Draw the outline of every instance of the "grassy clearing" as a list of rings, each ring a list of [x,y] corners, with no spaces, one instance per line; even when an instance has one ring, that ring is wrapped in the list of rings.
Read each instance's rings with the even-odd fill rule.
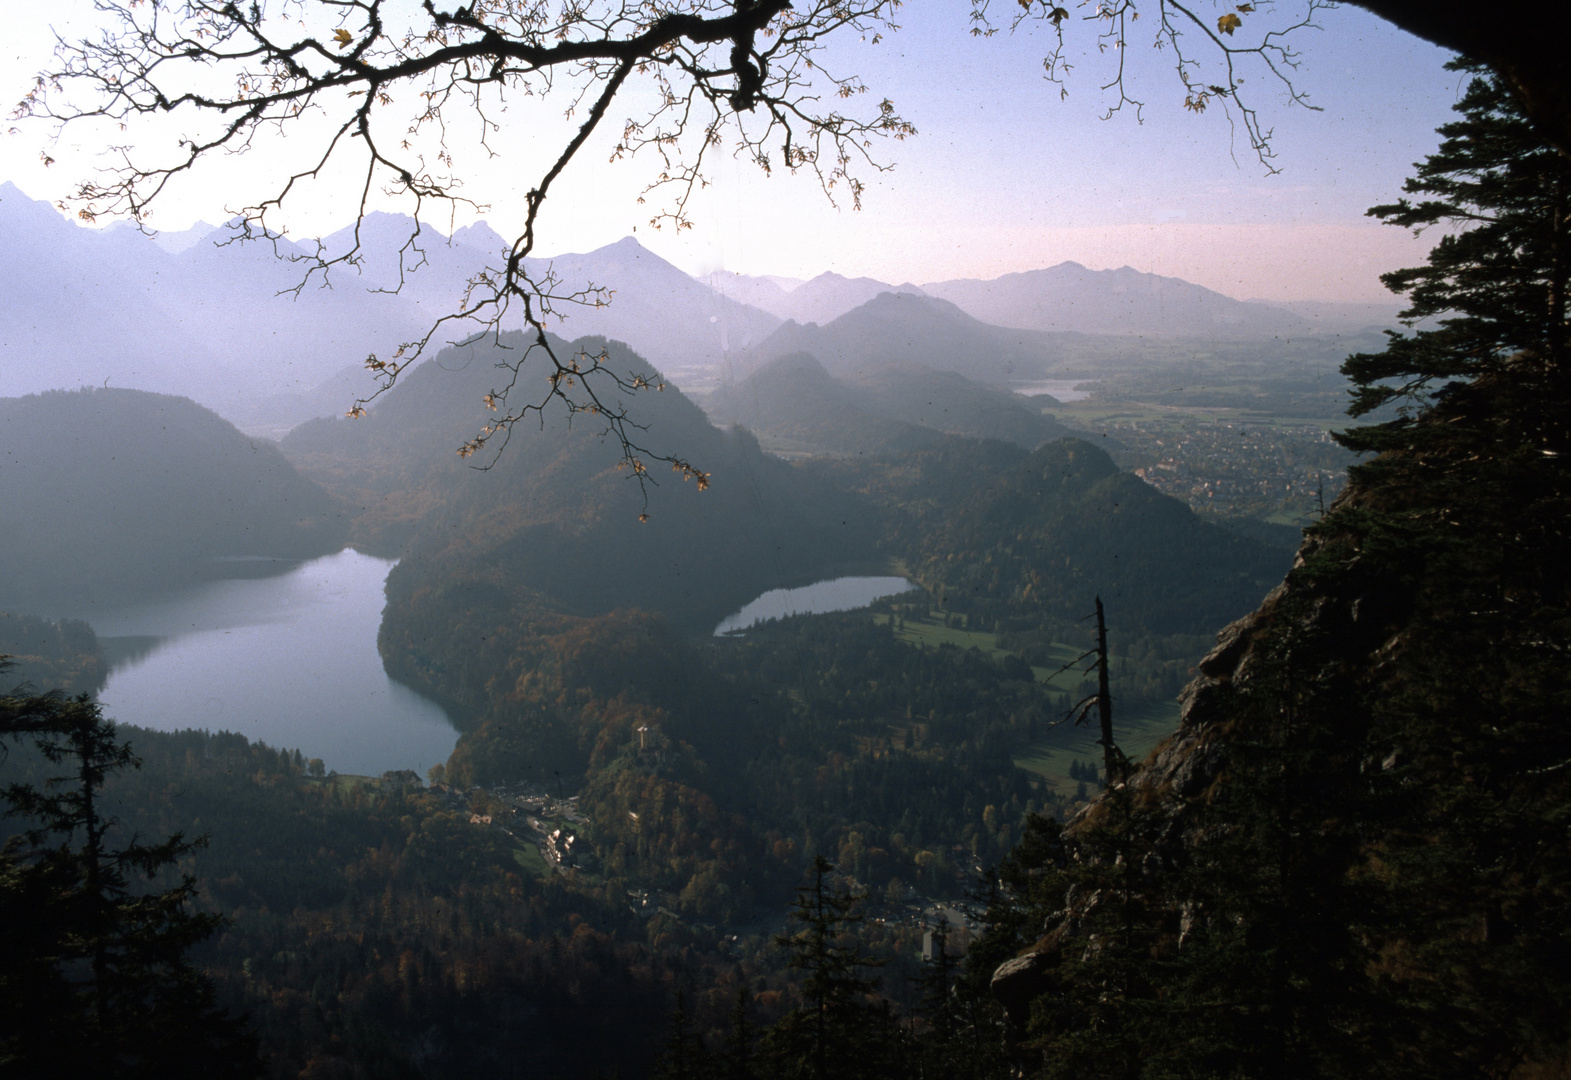
[[[1077,659],[1082,657],[1087,649],[1056,642],[1051,647],[1052,667],[1032,667],[1037,681],[1051,686],[1055,689],[1072,694],[1084,679],[1088,678],[1087,665],[1093,663],[1093,658]]]
[[[1056,793],[1066,796],[1074,794],[1079,783],[1068,776],[1073,760],[1095,763],[1100,770],[1103,750],[1096,742],[1099,734],[1094,716],[1087,726],[1062,725],[1044,739],[1016,755],[1015,764],[1040,776],[1049,782]],[[1121,710],[1115,699],[1114,718],[1115,741],[1130,759],[1138,761],[1153,747],[1176,728],[1179,716],[1178,701],[1144,703],[1136,707]]]
[[[963,650],[974,648],[993,658],[1008,655],[1009,651],[998,646],[995,634],[946,624],[947,613],[934,610],[924,618],[904,617],[896,633],[897,639],[914,646],[934,648],[944,645],[952,645]],[[1052,657],[1055,667],[1032,667],[1037,679],[1067,692],[1073,689],[1083,676],[1077,667],[1060,673],[1057,668],[1072,660],[1083,651],[1066,644],[1054,643]],[[888,623],[889,615],[874,614],[874,621],[882,626]]]
[[[908,644],[931,648],[947,645],[952,645],[963,650],[975,648],[990,656],[1003,656],[1008,651],[998,648],[994,633],[946,625],[946,613],[932,610],[925,618],[903,617],[896,631],[896,638]],[[874,622],[887,626],[890,615],[874,614]]]
[[[531,844],[527,844],[514,849],[513,856],[516,862],[526,871],[536,876],[543,877],[550,876],[551,868],[535,845]]]
[[[1088,726],[1061,725],[1046,738],[1014,756],[1015,764],[1044,778],[1059,795],[1073,795],[1079,783],[1068,775],[1073,760],[1101,765],[1102,752],[1094,717]],[[1115,698],[1114,727],[1116,742],[1131,760],[1138,760],[1176,728],[1179,716],[1178,701],[1146,702],[1125,709]],[[962,649],[976,648],[991,656],[1005,656],[1009,651],[998,647],[995,634],[946,624],[946,613],[934,610],[924,619],[905,617],[896,632],[897,639],[915,646],[933,648],[950,644]],[[1052,647],[1053,667],[1032,667],[1037,680],[1071,695],[1085,678],[1088,660],[1065,668],[1086,650],[1056,642]],[[881,625],[889,623],[889,615],[875,614],[872,618]]]

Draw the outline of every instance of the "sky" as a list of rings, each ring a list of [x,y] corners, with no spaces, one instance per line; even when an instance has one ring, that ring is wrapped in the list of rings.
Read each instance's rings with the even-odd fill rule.
[[[1076,66],[1062,87],[1041,77],[1047,39],[1040,27],[978,39],[967,34],[966,2],[917,0],[901,9],[901,29],[876,43],[848,37],[827,56],[832,71],[858,73],[876,98],[887,95],[919,131],[915,138],[872,148],[890,170],[871,175],[862,211],[833,206],[806,174],[762,176],[749,164],[721,156],[691,209],[691,230],[653,229],[638,194],[659,166],[650,158],[608,164],[610,142],[591,142],[563,176],[540,221],[539,253],[589,250],[628,235],[692,274],[720,269],[807,278],[827,270],[897,283],[995,276],[1074,260],[1096,269],[1122,266],[1184,278],[1241,299],[1363,301],[1388,299],[1377,275],[1421,260],[1432,241],[1368,220],[1363,211],[1395,197],[1414,163],[1433,150],[1463,83],[1443,67],[1448,54],[1349,6],[1319,13],[1317,30],[1302,31],[1294,84],[1321,112],[1295,105],[1259,71],[1246,69],[1246,82],[1273,137],[1277,174],[1268,174],[1218,110],[1188,113],[1170,59],[1136,23],[1126,66],[1129,94],[1146,102],[1141,121],[1128,109],[1106,119],[1108,59],[1088,50],[1095,24],[1068,22]],[[565,129],[560,102],[513,101],[492,144],[497,156],[475,152],[473,129],[457,124],[452,139],[470,196],[488,206],[487,220],[504,235],[522,221],[521,199]],[[104,144],[176,133],[71,129],[58,141],[43,122],[30,121],[0,137],[0,175],[34,198],[59,200],[92,171]],[[97,18],[89,0],[58,0],[7,12],[7,38],[0,46],[0,89],[18,100],[49,58],[52,28],[67,38],[93,34]],[[154,223],[167,231],[222,220],[300,139],[214,163],[161,207]],[[349,191],[342,177],[321,183],[288,208],[292,236],[326,235],[348,223]],[[461,215],[438,226],[468,224]]]

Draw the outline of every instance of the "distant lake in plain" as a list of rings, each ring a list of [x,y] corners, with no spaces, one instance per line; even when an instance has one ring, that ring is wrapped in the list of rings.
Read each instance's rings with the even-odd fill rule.
[[[1048,394],[1064,404],[1085,399],[1091,397],[1091,391],[1075,389],[1076,387],[1089,385],[1095,380],[1077,379],[1069,380],[1041,380],[1016,384],[1011,387],[1014,392],[1028,397],[1041,394]]]
[[[209,582],[148,602],[84,612],[101,639],[112,670],[99,698],[111,720],[158,730],[197,728],[234,731],[277,748],[296,749],[342,773],[378,775],[386,770],[408,768],[421,774],[450,755],[458,736],[442,708],[387,676],[375,644],[385,601],[383,586],[395,562],[347,550],[300,564],[278,576]]]
[[[720,623],[714,632],[716,636],[743,630],[759,622],[800,614],[820,614],[866,607],[877,600],[918,588],[902,576],[848,576],[819,582],[804,587],[768,591]]]

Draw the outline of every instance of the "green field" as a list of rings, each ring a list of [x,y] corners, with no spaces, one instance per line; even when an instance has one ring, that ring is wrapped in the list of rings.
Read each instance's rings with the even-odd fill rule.
[[[543,877],[550,876],[551,868],[535,845],[531,843],[514,849],[513,855],[516,862],[526,871],[536,876]]]
[[[944,645],[952,645],[963,650],[975,648],[990,656],[1008,655],[1008,650],[998,647],[995,634],[945,625],[946,612],[934,610],[925,618],[904,617],[896,635],[899,640],[916,646],[932,648]],[[1082,652],[1067,644],[1055,643],[1053,647],[1053,659],[1059,663],[1054,667],[1033,667],[1038,682],[1051,683],[1056,689],[1071,691],[1084,676],[1080,669],[1083,665],[1060,672],[1057,667],[1070,662]],[[879,625],[887,625],[889,615],[876,614],[872,617]]]
[[[945,613],[934,610],[925,618],[903,617],[902,624],[895,634],[898,639],[907,643],[924,647],[937,647],[943,645],[953,645],[963,650],[975,648],[990,656],[1003,656],[1007,653],[996,645],[996,636],[990,632],[975,631],[944,625]],[[883,614],[874,614],[874,622],[883,625],[888,625],[890,616]]]
[[[1068,776],[1072,761],[1093,762],[1101,769],[1102,754],[1094,715],[1086,727],[1063,723],[1047,737],[1015,756],[1015,764],[1046,779],[1058,795],[1073,795],[1079,783]],[[1176,728],[1179,717],[1178,701],[1145,702],[1125,710],[1118,705],[1115,685],[1114,734],[1116,742],[1130,760],[1138,760]],[[944,612],[934,610],[924,619],[905,617],[896,635],[900,640],[921,647],[952,645],[962,649],[975,648],[993,657],[1008,653],[997,646],[995,634],[946,625]],[[1071,693],[1085,677],[1085,662],[1060,670],[1084,651],[1066,644],[1056,642],[1052,649],[1057,667],[1032,667],[1038,681]],[[887,624],[890,616],[876,613],[873,617],[880,624]]]
[[[1050,783],[1057,794],[1067,796],[1075,794],[1077,782],[1068,775],[1073,760],[1094,763],[1101,770],[1102,749],[1097,743],[1099,734],[1094,714],[1086,726],[1074,726],[1066,722],[1044,739],[1015,756],[1015,764],[1042,777]],[[1124,711],[1120,709],[1115,698],[1114,715],[1114,739],[1129,759],[1137,761],[1177,727],[1179,716],[1178,701],[1146,703]]]

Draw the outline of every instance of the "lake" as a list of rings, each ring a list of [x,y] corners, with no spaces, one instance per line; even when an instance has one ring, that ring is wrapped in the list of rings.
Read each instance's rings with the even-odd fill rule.
[[[373,774],[406,767],[421,773],[450,755],[458,735],[441,708],[387,676],[375,645],[385,599],[382,587],[395,562],[347,550],[303,563],[271,577],[222,580],[182,589],[152,601],[73,612],[93,623],[112,669],[99,698],[112,720],[158,730],[197,728],[234,731],[278,748],[297,749],[342,773]],[[903,577],[841,577],[800,588],[768,591],[717,626],[717,636],[788,615],[852,610],[917,587]]]
[[[818,614],[855,609],[867,606],[880,599],[918,588],[905,578],[896,576],[866,577],[849,576],[818,582],[801,588],[770,590],[718,624],[714,632],[717,636],[742,630],[759,622],[799,614]]]
[[[210,582],[143,603],[82,613],[95,627],[112,668],[99,699],[113,720],[159,730],[198,728],[235,731],[275,747],[297,749],[342,773],[375,774],[408,767],[421,773],[449,756],[458,736],[441,707],[387,677],[375,644],[385,601],[383,586],[394,562],[347,550],[297,565],[279,576]]]
[[[1010,387],[1014,392],[1028,397],[1040,394],[1048,394],[1064,404],[1085,399],[1091,396],[1091,391],[1076,389],[1076,387],[1092,385],[1096,380],[1080,379],[1069,380],[1040,380],[1015,384]]]

